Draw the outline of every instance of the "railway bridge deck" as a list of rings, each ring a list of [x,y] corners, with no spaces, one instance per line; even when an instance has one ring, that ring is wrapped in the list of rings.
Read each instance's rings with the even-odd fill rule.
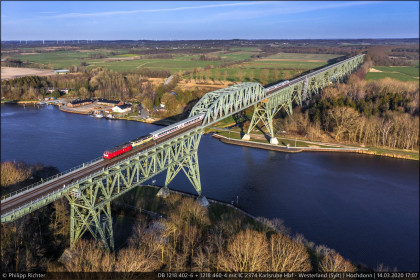
[[[238,113],[254,105],[254,112],[248,132],[244,135],[244,140],[249,139],[250,132],[254,129],[259,122],[264,123],[271,138],[270,142],[275,144],[277,140],[273,132],[272,120],[276,113],[283,108],[287,113],[292,114],[292,104],[300,104],[330,84],[341,81],[360,66],[363,61],[363,55],[358,55],[318,70],[301,77],[266,88],[257,83],[242,83],[226,88],[210,92],[203,96],[191,111],[190,118],[199,114],[204,114],[202,122],[191,124],[164,136],[154,141],[148,142],[111,160],[97,159],[72,170],[54,177],[44,182],[3,197],[1,201],[1,223],[13,221],[65,196],[69,200],[71,208],[71,247],[87,230],[97,239],[102,239],[109,249],[113,250],[113,235],[110,202],[116,198],[162,172],[167,171],[165,185],[161,192],[164,196],[168,185],[177,174],[182,170],[200,196],[198,201],[204,205],[208,202],[202,195],[197,152],[200,140],[205,128],[225,118]]]

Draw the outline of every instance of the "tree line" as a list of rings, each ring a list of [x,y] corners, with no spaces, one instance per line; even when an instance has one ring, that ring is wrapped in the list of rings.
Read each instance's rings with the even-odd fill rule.
[[[312,140],[330,140],[338,142],[371,146],[380,146],[394,148],[415,150],[419,149],[419,84],[415,82],[401,82],[387,78],[375,81],[366,81],[359,77],[364,77],[366,70],[369,66],[364,65],[357,73],[351,75],[346,84],[340,83],[322,90],[320,94],[314,96],[305,106],[295,108],[292,116],[282,115],[284,119],[278,119],[276,125],[278,130],[293,131]]]

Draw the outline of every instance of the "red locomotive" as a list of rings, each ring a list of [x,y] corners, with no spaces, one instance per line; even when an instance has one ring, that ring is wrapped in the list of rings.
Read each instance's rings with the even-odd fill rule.
[[[125,143],[111,149],[104,152],[103,154],[103,158],[106,159],[110,159],[121,154],[129,151],[132,150],[132,144],[130,143]]]
[[[199,122],[204,118],[205,114],[201,113],[192,117],[190,117],[184,120],[153,132],[148,135],[139,137],[135,139],[130,141],[130,143],[125,143],[121,145],[117,146],[112,149],[108,150],[103,153],[103,159],[110,159],[114,157],[129,151],[138,146],[140,146],[150,141],[158,139],[174,132],[183,128]]]

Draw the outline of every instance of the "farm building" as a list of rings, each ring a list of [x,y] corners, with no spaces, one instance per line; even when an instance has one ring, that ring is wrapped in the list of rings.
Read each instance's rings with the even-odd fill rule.
[[[71,91],[73,89],[69,88],[63,88],[65,89],[60,89],[60,92],[64,94],[68,94],[70,90]]]
[[[113,112],[119,113],[130,112],[131,110],[131,105],[129,104],[125,104],[123,105],[119,105],[112,108]]]
[[[50,94],[56,90],[58,90],[58,88],[52,87],[47,87],[46,89],[46,93],[49,93]]]
[[[66,107],[76,107],[92,104],[93,102],[93,100],[89,99],[83,100],[77,99],[79,100],[74,100],[66,105],[68,106]]]
[[[65,74],[69,73],[69,70],[64,69],[62,70],[55,70],[54,72],[57,74]]]
[[[119,101],[109,100],[102,98],[98,98],[97,102],[99,105],[110,106],[116,106],[123,105],[124,103],[123,101]]]

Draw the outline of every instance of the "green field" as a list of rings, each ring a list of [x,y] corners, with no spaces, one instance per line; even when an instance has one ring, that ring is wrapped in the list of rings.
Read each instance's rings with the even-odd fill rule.
[[[297,59],[294,61],[281,61],[274,57],[271,61],[269,58],[261,59],[255,59],[251,61],[238,64],[229,67],[209,69],[198,73],[185,76],[184,78],[190,78],[198,80],[208,79],[213,80],[224,80],[238,82],[236,81],[253,82],[258,82],[263,84],[267,84],[281,80],[290,79],[308,70],[317,68],[326,65],[327,60],[319,60],[319,62],[313,62],[303,61],[303,58],[314,57],[314,54],[303,54],[287,53],[289,59]],[[337,56],[327,55],[323,55],[322,58],[332,58]]]
[[[181,71],[185,71],[200,67],[203,68],[208,65],[216,66],[222,63],[221,61],[207,61],[191,60],[190,57],[184,56],[180,57],[176,57],[172,59],[143,59],[129,60],[115,61],[93,60],[87,61],[90,67],[105,67],[110,69],[114,71],[120,72],[135,71],[141,68],[148,68],[154,70],[167,70],[172,74]]]
[[[255,61],[247,62],[246,62],[240,65],[247,68],[262,69],[293,69],[304,70],[313,69],[319,67],[320,67],[326,64],[326,62],[315,62],[293,61],[286,61],[266,60],[253,60]]]
[[[49,66],[52,68],[65,68],[69,67],[73,65],[80,65],[80,63],[87,60],[91,55],[101,53],[97,51],[86,52],[72,51],[57,51],[55,52],[48,52],[37,54],[24,55],[14,56],[12,58],[21,60],[25,63],[27,61],[42,65]]]
[[[374,69],[378,70],[383,72],[368,72],[366,76],[366,80],[376,80],[383,79],[388,77],[394,79],[402,81],[419,81],[419,68],[417,67],[410,67],[398,66],[394,67],[382,66],[375,66]]]
[[[135,54],[119,54],[114,57],[136,57],[140,55]]]
[[[277,77],[275,74],[273,69],[267,69],[266,74],[265,81],[263,81],[264,76],[261,72],[265,69],[252,69],[240,67],[235,67],[233,68],[218,68],[207,70],[194,74],[187,75],[183,78],[192,78],[197,80],[204,79],[209,79],[217,81],[219,80],[223,80],[235,82],[239,81],[248,82],[255,82],[267,84],[276,81],[285,79],[289,79],[301,73],[303,71],[295,70],[278,70]]]
[[[78,66],[83,62],[87,64],[89,68],[100,67],[105,67],[117,72],[136,72],[143,68],[148,68],[154,70],[166,70],[173,74],[180,71],[187,71],[199,68],[199,73],[183,76],[187,79],[206,80],[249,81],[259,82],[265,84],[284,79],[289,79],[307,70],[317,68],[325,65],[328,59],[337,57],[337,55],[323,54],[288,53],[281,53],[260,59],[254,59],[251,57],[260,54],[259,48],[233,48],[228,51],[218,51],[204,54],[208,57],[219,57],[222,59],[213,61],[199,60],[201,54],[185,54],[179,53],[173,54],[173,58],[168,59],[156,58],[150,58],[150,56],[127,53],[125,50],[113,50],[111,55],[111,50],[107,49],[101,49],[82,51],[73,50],[44,52],[45,53],[22,55],[15,55],[11,58],[33,63],[41,68],[49,67],[47,68],[64,69],[73,66]],[[226,67],[220,68],[221,64],[234,62],[236,64]],[[106,56],[106,58],[94,59],[93,57],[99,54]],[[203,69],[207,66],[211,66],[212,69]],[[287,59],[287,61],[279,60],[281,59]],[[252,61],[242,62],[245,60],[250,60]],[[38,51],[34,48],[33,52]]]
[[[223,52],[217,53],[221,58],[225,60],[236,61],[248,59],[251,59],[253,55],[257,55],[260,53],[257,51],[237,51],[233,52]]]
[[[327,61],[327,60],[335,58],[340,57],[340,55],[328,54],[314,54],[310,53],[308,54],[302,53],[280,53],[266,57],[266,59],[287,59],[306,60],[314,60]]]

